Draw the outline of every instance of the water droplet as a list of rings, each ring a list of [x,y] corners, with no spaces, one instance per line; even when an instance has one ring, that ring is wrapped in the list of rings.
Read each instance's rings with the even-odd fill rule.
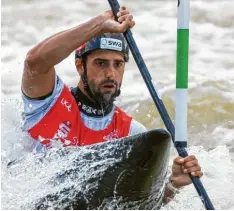
[[[146,115],[150,118],[152,116],[149,114]]]
[[[30,108],[32,108],[32,104],[30,102],[29,107]]]

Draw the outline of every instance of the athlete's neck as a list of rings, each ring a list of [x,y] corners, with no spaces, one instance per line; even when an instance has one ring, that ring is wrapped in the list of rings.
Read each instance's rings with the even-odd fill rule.
[[[103,105],[96,102],[89,97],[86,91],[78,86],[72,90],[72,93],[74,97],[81,112],[89,116],[94,117],[103,117],[107,115],[112,111],[114,103],[113,105],[113,103],[108,106],[109,107],[103,108]]]

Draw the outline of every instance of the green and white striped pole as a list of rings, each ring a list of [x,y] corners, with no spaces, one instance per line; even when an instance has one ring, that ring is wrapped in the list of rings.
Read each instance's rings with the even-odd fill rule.
[[[177,31],[177,52],[176,75],[176,99],[175,122],[175,143],[177,147],[183,148],[187,146],[187,106],[188,84],[188,61],[189,39],[189,0],[178,0],[178,8]]]
[[[185,157],[188,155],[186,151],[187,143],[187,106],[188,84],[188,64],[189,42],[189,12],[190,8],[189,4],[189,0],[178,0],[178,8],[177,31],[177,53],[176,76],[176,109],[175,114],[176,112],[175,119],[175,145],[181,157]],[[204,205],[207,210],[214,210],[214,207],[207,194],[202,184],[198,178],[190,175],[190,177]]]

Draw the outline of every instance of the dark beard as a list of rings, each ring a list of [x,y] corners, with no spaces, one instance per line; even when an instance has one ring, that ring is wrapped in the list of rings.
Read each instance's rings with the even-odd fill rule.
[[[102,108],[104,109],[108,107],[113,104],[113,103],[120,94],[120,89],[117,82],[115,80],[105,79],[107,80],[103,80],[98,86],[93,83],[95,82],[91,81],[89,84],[90,91],[91,91],[94,97],[96,102],[104,107]],[[107,83],[114,83],[116,86],[115,92],[111,93],[102,93],[101,90],[101,86]]]

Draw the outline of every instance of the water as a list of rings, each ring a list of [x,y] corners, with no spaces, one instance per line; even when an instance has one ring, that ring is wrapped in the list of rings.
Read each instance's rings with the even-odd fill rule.
[[[234,5],[233,1],[220,1],[191,1],[190,42],[189,71],[188,126],[189,145],[200,161],[205,173],[202,180],[215,207],[222,209],[234,209],[234,204],[230,196],[233,192],[234,136],[234,63],[233,57],[234,53]],[[30,152],[30,138],[25,134],[21,132],[21,119],[22,105],[20,101],[20,85],[24,59],[28,50],[42,40],[56,32],[73,27],[109,8],[107,1],[97,1],[91,0],[81,1],[43,0],[39,1],[31,0],[2,0],[2,66],[1,70],[2,94],[1,104],[2,116],[2,175],[6,177],[8,176],[4,170],[4,165],[12,159],[24,156]],[[176,27],[177,1],[137,1],[120,1],[131,9],[137,23],[133,31],[134,37],[166,107],[174,122],[175,92],[176,34]],[[150,129],[163,126],[162,121],[157,112],[135,63],[131,56],[124,78],[121,98],[117,101],[119,105]],[[165,209],[202,209],[202,206],[193,186],[185,188],[176,198],[173,202],[167,205]],[[74,66],[74,56],[73,54],[56,67],[57,72],[66,83],[72,86],[76,85],[79,79]],[[14,197],[14,193],[20,194],[25,191],[23,183],[15,187],[13,183],[9,183],[7,189],[4,180],[2,184],[2,207],[7,208],[13,202],[4,199]],[[31,176],[26,174],[25,179]]]

